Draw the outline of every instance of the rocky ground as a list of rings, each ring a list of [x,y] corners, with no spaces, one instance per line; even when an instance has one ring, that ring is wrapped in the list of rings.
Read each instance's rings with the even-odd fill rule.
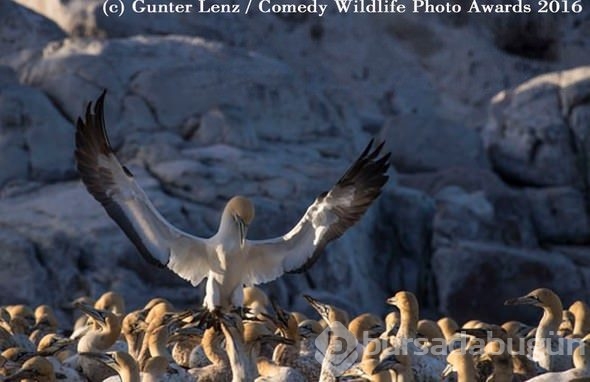
[[[415,291],[429,314],[448,314],[460,319],[478,318],[498,320],[514,316],[514,309],[503,309],[502,301],[543,285],[560,293],[566,305],[575,299],[590,299],[590,157],[590,53],[590,11],[558,16],[376,15],[279,16],[275,15],[140,15],[106,18],[101,12],[102,0],[0,0],[0,304],[20,303],[62,305],[81,295],[96,296],[111,288],[124,294],[131,308],[158,294],[180,305],[198,304],[202,291],[146,263],[78,181],[73,162],[73,124],[87,104],[107,88],[106,112],[111,141],[165,217],[184,229],[204,236],[216,231],[220,208],[234,193],[253,197],[258,211],[250,236],[260,238],[285,232],[320,192],[330,187],[373,135],[386,139],[393,158],[390,181],[385,192],[361,223],[327,249],[326,255],[306,274],[287,276],[264,287],[284,305],[308,310],[300,294],[307,293],[356,313],[364,311],[384,312],[386,297],[401,289]],[[521,318],[537,317],[535,309],[522,309]]]

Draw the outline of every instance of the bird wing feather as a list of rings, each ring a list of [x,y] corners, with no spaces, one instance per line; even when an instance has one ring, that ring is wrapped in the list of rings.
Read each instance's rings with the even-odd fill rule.
[[[329,242],[336,239],[361,218],[370,205],[379,195],[388,178],[386,174],[389,164],[390,154],[379,156],[383,147],[382,143],[373,148],[373,139],[340,179],[330,190],[319,195],[300,220],[286,235],[272,239],[246,242],[247,267],[243,281],[247,285],[258,284],[274,280],[286,272],[291,273],[303,272],[315,263]]]
[[[102,205],[108,214],[120,227],[146,260],[155,265],[167,267],[194,285],[199,284],[209,271],[209,264],[207,258],[207,240],[186,233],[171,225],[156,209],[142,188],[138,185],[130,171],[118,161],[111,146],[106,132],[104,120],[104,103],[105,93],[104,91],[93,106],[89,103],[83,120],[79,118],[76,125],[76,147],[75,154],[78,170],[82,180],[87,189]]]

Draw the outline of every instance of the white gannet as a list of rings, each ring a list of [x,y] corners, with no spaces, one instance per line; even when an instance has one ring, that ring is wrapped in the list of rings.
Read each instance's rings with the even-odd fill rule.
[[[242,308],[243,285],[254,285],[272,281],[287,272],[299,272],[312,265],[329,242],[338,238],[350,227],[359,220],[370,205],[379,195],[388,178],[389,154],[380,156],[383,142],[374,148],[372,140],[358,158],[330,190],[319,195],[296,225],[285,235],[266,240],[246,240],[247,227],[254,217],[254,207],[248,199],[238,196],[231,199],[224,208],[217,233],[209,238],[202,238],[188,234],[172,226],[155,208],[143,190],[135,181],[130,171],[119,163],[108,140],[104,120],[104,91],[93,106],[88,104],[84,120],[79,118],[76,125],[76,146],[75,155],[80,176],[87,189],[102,205],[110,217],[116,222],[145,258],[152,263],[167,267],[196,287],[207,276],[206,293],[204,304],[208,311],[216,311],[220,308]]]
[[[590,334],[582,339],[581,344],[574,351],[572,356],[573,360],[573,365],[574,367],[568,370],[560,372],[552,372],[543,374],[528,380],[532,382],[549,382],[584,381],[590,380]]]
[[[532,359],[538,363],[541,367],[549,371],[564,371],[569,369],[573,366],[572,355],[573,349],[579,344],[579,340],[574,340],[558,336],[557,332],[562,320],[562,304],[560,298],[552,291],[546,288],[540,288],[532,291],[528,294],[524,296],[505,301],[505,305],[533,305],[542,308],[544,312],[540,322],[536,330]]]

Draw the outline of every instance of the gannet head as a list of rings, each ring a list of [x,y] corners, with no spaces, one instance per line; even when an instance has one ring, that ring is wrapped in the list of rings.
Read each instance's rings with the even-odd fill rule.
[[[255,215],[254,206],[250,200],[242,196],[235,196],[227,203],[223,214],[229,214],[237,225],[238,229],[240,246],[243,248],[246,238],[247,228],[252,221]]]
[[[348,330],[356,337],[359,342],[361,342],[366,339],[377,338],[385,329],[385,324],[380,317],[370,313],[365,313],[356,317],[350,322],[348,326]],[[367,338],[363,338],[366,334]]]
[[[558,312],[561,314],[562,308],[561,300],[559,298],[554,292],[549,289],[545,288],[540,288],[534,290],[526,295],[521,297],[510,299],[505,301],[505,305],[533,305],[538,307],[551,309],[551,311]]]
[[[404,291],[399,291],[394,296],[387,299],[386,302],[391,305],[395,306],[402,312],[407,312],[418,313],[418,303],[416,298],[414,294],[410,292]]]
[[[318,336],[323,330],[322,326],[315,320],[309,319],[301,321],[298,325],[298,329],[300,337],[308,338]]]
[[[348,326],[349,320],[348,314],[344,310],[336,308],[331,305],[320,302],[308,295],[304,295],[304,297],[307,301],[320,315],[326,324],[329,325],[335,322],[339,322],[343,325]]]
[[[38,379],[46,380],[43,378],[48,378],[54,374],[54,369],[52,365],[48,360],[43,357],[39,356],[34,356],[23,363],[22,367],[14,374],[4,380],[7,381],[34,380],[40,380]]]
[[[112,291],[108,291],[101,295],[94,305],[95,308],[101,310],[107,310],[117,314],[125,314],[125,303],[123,297],[119,294]]]

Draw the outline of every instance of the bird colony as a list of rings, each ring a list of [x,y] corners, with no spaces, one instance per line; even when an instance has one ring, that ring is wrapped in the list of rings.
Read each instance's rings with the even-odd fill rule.
[[[577,301],[565,311],[559,297],[551,290],[542,288],[506,301],[506,305],[532,305],[542,309],[542,316],[536,328],[519,322],[489,323],[474,320],[459,325],[452,317],[443,317],[436,321],[421,319],[417,298],[409,291],[400,291],[384,302],[394,307],[384,318],[368,312],[352,318],[347,311],[307,295],[303,297],[318,314],[309,318],[301,312],[287,312],[255,285],[275,280],[286,273],[303,271],[313,265],[327,244],[337,239],[357,222],[380,194],[388,179],[389,153],[381,153],[383,146],[372,141],[330,189],[320,194],[289,232],[266,240],[247,239],[248,226],[256,216],[254,206],[246,196],[234,196],[222,210],[218,233],[207,239],[178,230],[159,213],[126,167],[119,162],[109,142],[104,117],[105,92],[86,111],[76,124],[76,163],[83,183],[146,260],[157,266],[166,267],[196,287],[206,280],[205,300],[188,309],[179,309],[164,299],[155,297],[141,309],[128,312],[123,296],[114,291],[108,291],[94,301],[89,298],[76,299],[71,306],[79,314],[72,325],[60,326],[51,307],[15,305],[0,308],[0,381],[123,381],[232,381],[453,381],[590,381],[590,315],[586,303]]]

